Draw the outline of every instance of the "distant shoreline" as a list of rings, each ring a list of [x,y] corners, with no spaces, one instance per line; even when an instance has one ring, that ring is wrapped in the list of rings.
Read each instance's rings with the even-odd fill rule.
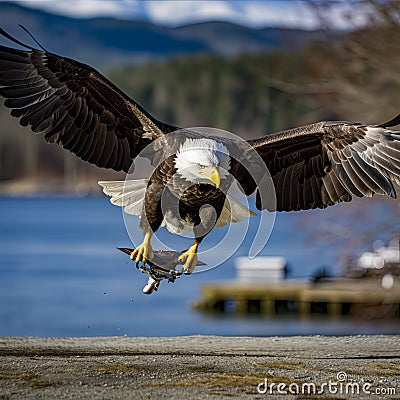
[[[0,182],[0,196],[17,197],[31,197],[54,196],[74,196],[79,197],[96,196],[100,196],[102,193],[101,187],[97,183],[97,179],[93,180],[83,181],[76,184],[68,183],[64,182],[63,179],[50,178],[50,179],[43,178],[41,179],[25,179]]]

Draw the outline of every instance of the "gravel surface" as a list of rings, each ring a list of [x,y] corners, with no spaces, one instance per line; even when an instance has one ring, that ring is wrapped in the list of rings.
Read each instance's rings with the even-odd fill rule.
[[[0,337],[0,399],[159,399],[204,399],[243,398],[260,399],[270,398],[289,399],[400,399],[400,336],[308,337],[274,337],[270,338],[240,337],[190,336],[162,338],[100,337],[92,338],[38,338]]]

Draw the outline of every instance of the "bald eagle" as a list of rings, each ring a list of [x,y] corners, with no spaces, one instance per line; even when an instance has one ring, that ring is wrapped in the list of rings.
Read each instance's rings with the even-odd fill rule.
[[[137,261],[145,261],[154,257],[150,241],[154,232],[164,225],[172,232],[178,234],[187,229],[194,231],[194,244],[180,257],[185,270],[190,273],[197,263],[197,247],[211,229],[255,214],[225,193],[234,178],[248,197],[256,191],[256,206],[259,210],[268,209],[279,211],[303,210],[328,207],[337,203],[350,201],[354,197],[372,197],[375,193],[396,197],[394,183],[399,183],[400,171],[400,132],[388,129],[400,123],[400,115],[383,124],[373,125],[335,121],[324,121],[272,134],[242,143],[238,141],[181,131],[177,139],[169,140],[170,134],[180,128],[157,120],[91,66],[49,52],[26,45],[0,29],[2,35],[24,48],[24,50],[0,46],[0,94],[6,98],[5,105],[24,127],[29,126],[34,133],[43,133],[46,141],[58,144],[84,160],[101,167],[128,172],[136,157],[143,151],[156,167],[150,179],[121,182],[100,182],[114,203],[125,207],[126,211],[140,216],[144,240],[131,255]],[[277,199],[272,205],[264,201],[263,177],[249,174],[246,163],[261,171],[264,163],[270,173]]]

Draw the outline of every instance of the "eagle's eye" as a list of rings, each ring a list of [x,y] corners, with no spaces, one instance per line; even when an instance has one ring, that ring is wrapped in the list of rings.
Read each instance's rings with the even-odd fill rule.
[[[207,166],[203,165],[199,164],[198,167],[200,170],[204,170],[206,167]]]

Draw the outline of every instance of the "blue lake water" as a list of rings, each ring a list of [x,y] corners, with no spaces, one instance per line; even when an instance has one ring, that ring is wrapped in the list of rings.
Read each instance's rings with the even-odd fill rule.
[[[61,197],[45,198],[14,198],[2,197],[0,201],[0,335],[71,336],[126,335],[133,336],[164,336],[202,334],[229,335],[285,335],[318,334],[340,335],[347,334],[400,333],[400,323],[380,321],[363,322],[318,320],[304,321],[291,319],[271,320],[259,318],[207,317],[190,309],[190,303],[200,297],[201,286],[205,283],[233,279],[235,274],[233,261],[235,256],[247,254],[252,233],[256,227],[256,218],[249,226],[250,235],[239,248],[224,264],[211,270],[182,277],[172,284],[162,282],[159,291],[149,296],[142,294],[141,290],[147,280],[145,275],[136,270],[127,256],[117,250],[117,246],[129,247],[131,243],[124,226],[121,210],[110,204],[106,197],[76,198]],[[308,277],[320,265],[336,265],[339,250],[333,246],[326,247],[322,241],[310,244],[303,231],[299,229],[296,213],[288,214],[278,214],[272,234],[262,254],[267,255],[284,255],[289,263],[292,277]],[[219,235],[212,233],[206,240],[205,246],[215,245]],[[181,250],[189,245],[189,239],[177,242],[176,249]],[[162,236],[170,238],[170,234],[163,232]]]

